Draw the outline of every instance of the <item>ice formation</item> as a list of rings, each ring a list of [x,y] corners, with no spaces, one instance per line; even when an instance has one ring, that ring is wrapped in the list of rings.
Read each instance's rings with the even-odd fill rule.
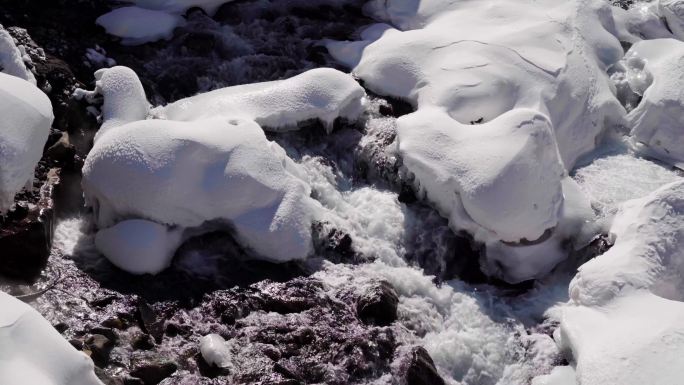
[[[95,375],[93,362],[83,353],[78,351],[65,340],[50,323],[31,307],[6,293],[0,291],[0,365],[0,383],[4,385],[23,385],[27,384],[44,385],[102,385]]]
[[[13,205],[14,196],[26,186],[32,186],[34,169],[42,155],[43,149],[48,137],[54,116],[51,103],[47,96],[34,85],[26,80],[0,72],[0,138],[0,214],[5,212]]]
[[[147,119],[149,108],[143,89],[134,72],[124,66],[97,71],[97,90],[85,96],[104,95],[103,123],[84,165],[82,183],[87,200],[93,207],[100,230],[98,247],[111,261],[130,272],[152,272],[168,264],[175,242],[171,242],[168,249],[162,247],[163,238],[172,236],[151,224],[145,228],[157,234],[150,244],[117,241],[129,233],[129,226],[106,229],[123,220],[134,218],[146,219],[165,225],[186,228],[199,227],[208,222],[227,222],[244,244],[266,259],[280,261],[305,258],[312,252],[311,225],[318,204],[310,198],[310,187],[301,169],[288,157],[280,146],[267,140],[259,123],[274,129],[296,128],[298,122],[319,119],[330,125],[338,117],[356,119],[363,110],[364,91],[350,76],[331,69],[313,70],[287,80],[228,88],[196,96],[153,110],[154,119]],[[149,249],[154,251],[149,265],[127,267],[130,260],[126,255],[141,254],[150,255]]]
[[[116,9],[99,17],[96,22],[104,28],[109,34],[122,38],[121,43],[125,45],[136,45],[156,41],[162,39],[167,39],[171,37],[174,29],[184,24],[185,20],[180,16],[162,11],[146,9],[133,6],[129,6]]]
[[[266,129],[271,130],[297,129],[297,123],[316,119],[322,121],[328,130],[332,129],[332,123],[339,117],[355,121],[363,111],[365,91],[350,75],[328,68],[320,68],[311,70],[285,80],[244,85],[224,88],[177,101],[166,106],[156,108],[152,111],[153,115],[164,119],[186,121],[218,116],[229,118],[240,118],[253,120]]]
[[[611,383],[630,384],[667,384],[676,382],[684,376],[681,357],[684,352],[684,307],[683,301],[684,278],[684,182],[678,181],[667,185],[645,197],[624,203],[615,218],[610,231],[616,242],[609,251],[582,266],[570,285],[570,303],[564,308],[560,328],[556,336],[557,342],[572,353],[578,383],[587,384]]]
[[[623,61],[626,74],[625,78],[630,89],[635,93],[643,96],[642,100],[628,115],[632,130],[631,134],[634,140],[643,144],[647,153],[684,169],[684,82],[681,77],[684,66],[684,42],[672,39],[657,39],[638,42],[631,47]]]

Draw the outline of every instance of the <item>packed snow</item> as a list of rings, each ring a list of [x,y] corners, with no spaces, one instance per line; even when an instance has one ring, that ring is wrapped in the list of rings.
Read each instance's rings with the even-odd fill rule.
[[[0,354],[0,382],[4,385],[23,385],[27,384],[44,385],[102,385],[93,372],[94,366],[90,358],[83,353],[78,351],[62,337],[56,329],[35,310],[28,305],[5,293],[0,291]]]
[[[146,9],[133,6],[129,6],[116,9],[99,17],[96,22],[101,26],[110,34],[122,38],[121,43],[125,45],[137,45],[155,41],[162,39],[167,39],[171,37],[175,28],[183,25],[185,21],[181,16],[162,11]]]
[[[0,72],[0,131],[0,215],[12,207],[15,195],[25,187],[32,188],[34,170],[36,165],[42,156],[43,148],[47,140],[54,117],[51,103],[47,96],[34,85],[26,80]]]

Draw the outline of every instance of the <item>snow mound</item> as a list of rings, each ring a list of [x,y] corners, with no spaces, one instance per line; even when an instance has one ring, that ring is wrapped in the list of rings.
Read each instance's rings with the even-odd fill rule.
[[[684,1],[680,0],[660,0],[657,2],[660,13],[666,20],[668,28],[676,38],[681,40],[684,39]]]
[[[230,365],[230,359],[232,354],[224,339],[219,334],[210,334],[200,338],[200,351],[204,360],[209,364],[219,367],[226,367]]]
[[[51,103],[47,96],[31,83],[18,77],[0,73],[0,132],[0,214],[4,213],[11,207],[15,195],[25,187],[31,185],[35,167],[42,155],[43,148],[47,140],[52,122],[54,118]]]
[[[105,256],[112,263],[123,270],[136,274],[157,274],[169,266],[176,250],[180,246],[182,239],[182,230],[170,230],[166,227],[157,223],[144,220],[128,220],[120,222],[113,226],[99,231],[95,238],[95,245]]]
[[[631,134],[635,140],[645,145],[645,152],[684,169],[684,79],[680,76],[684,70],[684,42],[672,39],[657,39],[638,42],[631,47],[625,59],[628,72],[642,71],[649,75],[641,75],[642,81],[634,80],[628,84],[635,92],[643,95],[642,101],[629,113],[628,118],[632,126]]]
[[[35,85],[36,81],[35,77],[31,71],[26,67],[25,62],[31,59],[16,46],[14,40],[7,30],[4,29],[2,25],[0,25],[0,72],[3,72],[9,75],[15,76],[28,81]]]
[[[442,211],[451,215],[450,220],[456,223],[462,219],[458,217],[461,204],[468,217],[495,234],[496,238],[506,241],[535,240],[557,225],[560,206],[563,200],[561,181],[563,172],[550,123],[546,117],[532,110],[518,109],[510,111],[487,123],[479,125],[466,125],[452,119],[445,111],[435,108],[425,108],[398,120],[398,147],[404,166],[411,170],[420,189],[424,189],[429,200],[436,203]]]
[[[604,306],[594,307],[569,307],[564,310],[561,327],[561,340],[563,345],[571,350],[576,360],[577,384],[663,385],[676,384],[684,377],[684,367],[681,362],[684,352],[684,306],[682,302],[671,301],[642,290],[631,295],[624,296]]]
[[[609,251],[581,266],[570,286],[571,300],[583,305],[602,305],[623,292],[638,289],[648,289],[667,298],[684,300],[684,225],[684,181],[678,181],[665,186],[643,198],[629,201],[623,204],[615,218],[610,230],[611,236],[615,238],[615,244]]]
[[[348,74],[329,68],[320,68],[311,70],[285,80],[250,84],[224,88],[177,101],[166,106],[156,108],[152,111],[153,115],[164,119],[186,121],[218,116],[229,118],[240,118],[253,120],[267,129],[274,130],[296,129],[298,123],[308,120],[317,119],[323,122],[330,131],[334,120],[339,117],[352,121],[356,120],[364,110],[365,93],[362,87]]]
[[[169,39],[172,35],[175,28],[184,25],[185,21],[181,16],[168,13],[164,11],[146,9],[133,6],[116,9],[101,16],[95,22],[104,28],[108,34],[122,38],[121,43],[125,45],[137,45],[155,41],[162,39]]]
[[[208,221],[228,221],[234,228],[239,238],[263,257],[277,261],[305,258],[312,250],[310,213],[314,202],[309,198],[310,188],[298,175],[297,167],[277,144],[268,141],[260,127],[253,121],[234,119],[229,122],[221,117],[193,122],[149,120],[130,123],[111,130],[96,141],[84,164],[82,185],[88,202],[93,206],[97,223],[102,229],[128,218],[144,218],[164,224],[185,227],[197,227]]]
[[[27,384],[54,385],[102,385],[95,375],[93,362],[85,355],[74,348],[36,311],[28,305],[5,293],[0,292],[0,361],[0,383],[4,385],[23,385]]]
[[[561,347],[573,354],[578,384],[676,384],[684,375],[684,368],[681,364],[684,351],[684,304],[680,301],[684,300],[684,199],[684,182],[680,181],[665,186],[645,197],[624,203],[615,217],[610,231],[615,240],[614,246],[607,252],[583,265],[570,285],[570,303],[563,308],[560,328],[554,336]]]

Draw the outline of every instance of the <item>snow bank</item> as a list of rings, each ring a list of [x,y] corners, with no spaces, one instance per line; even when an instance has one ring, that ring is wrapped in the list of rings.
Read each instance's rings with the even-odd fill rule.
[[[297,123],[308,120],[317,119],[323,122],[330,131],[334,120],[339,117],[352,121],[356,120],[364,110],[365,93],[362,87],[349,75],[330,68],[320,68],[311,70],[285,80],[243,85],[220,89],[181,100],[163,107],[159,107],[151,111],[153,115],[164,119],[185,121],[217,116],[229,118],[240,118],[253,120],[267,129],[274,130],[296,129]]]
[[[31,59],[16,46],[14,40],[7,30],[5,30],[0,24],[0,72],[3,72],[9,75],[15,76],[28,81],[35,85],[36,81],[35,77],[31,71],[26,67],[25,62]]]
[[[185,227],[197,227],[208,221],[217,220],[229,221],[242,241],[264,257],[276,261],[305,258],[311,251],[310,213],[313,207],[309,186],[297,176],[297,168],[277,144],[268,141],[260,127],[256,123],[247,120],[215,118],[193,122],[149,120],[130,123],[111,130],[96,141],[83,166],[83,187],[87,200],[94,208],[96,219],[101,229],[113,225],[120,220],[133,217],[145,218],[164,224]]]
[[[125,45],[137,45],[155,41],[162,39],[169,39],[172,35],[175,28],[184,25],[185,21],[181,16],[168,13],[164,11],[146,9],[133,6],[116,9],[99,17],[95,22],[104,28],[110,34],[118,37],[122,39],[121,43]]]
[[[157,223],[144,220],[129,220],[120,222],[113,226],[99,231],[95,238],[95,245],[105,256],[112,263],[123,270],[136,274],[157,274],[169,266],[176,250],[180,246],[182,239],[182,231],[178,229],[170,230],[166,227]]]
[[[42,155],[43,147],[47,140],[52,122],[54,118],[51,103],[47,96],[31,83],[18,77],[0,73],[0,139],[0,214],[6,212],[12,205],[15,194],[22,190],[25,186],[31,186],[35,167]]]
[[[669,384],[678,382],[684,375],[681,358],[684,353],[684,303],[684,255],[684,180],[664,186],[646,197],[624,203],[615,218],[610,231],[616,242],[609,251],[581,266],[569,289],[571,301],[563,310],[560,328],[555,337],[561,346],[573,354],[578,384]]]
[[[628,115],[632,130],[631,134],[634,140],[645,145],[644,152],[684,169],[684,81],[681,75],[684,70],[684,42],[672,39],[657,39],[638,42],[631,47],[622,63],[628,80],[628,86],[636,94],[643,95],[643,99]]]
[[[0,383],[4,385],[23,385],[27,384],[54,385],[102,385],[93,372],[94,366],[91,360],[84,354],[75,349],[36,311],[28,305],[5,293],[0,292],[0,359]]]

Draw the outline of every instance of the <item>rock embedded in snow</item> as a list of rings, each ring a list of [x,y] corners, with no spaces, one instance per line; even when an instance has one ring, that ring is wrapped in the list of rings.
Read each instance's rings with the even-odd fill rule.
[[[166,106],[156,108],[151,112],[156,117],[172,120],[188,121],[218,116],[222,116],[229,119],[240,118],[253,120],[266,129],[278,131],[297,128],[297,123],[317,119],[324,123],[329,132],[332,128],[333,122],[339,117],[352,121],[357,120],[364,110],[365,93],[362,87],[349,75],[330,68],[321,68],[308,71],[288,79],[228,87],[180,100]]]
[[[146,9],[132,6],[115,9],[99,17],[95,22],[104,28],[108,34],[122,38],[121,43],[125,45],[137,45],[164,39],[169,39],[172,35],[175,28],[184,25],[185,20],[180,16],[163,11]]]
[[[14,196],[26,186],[31,186],[35,167],[42,155],[43,148],[47,140],[54,117],[51,103],[47,96],[34,85],[27,81],[14,76],[0,73],[0,132],[0,214],[5,212],[13,205]]]
[[[134,274],[157,274],[169,266],[176,250],[180,246],[182,239],[182,230],[178,229],[170,230],[165,226],[145,220],[126,220],[108,228],[102,229],[96,234],[95,243],[98,250],[103,253],[108,260],[121,269]]]
[[[628,118],[631,124],[633,139],[645,145],[644,151],[649,155],[655,156],[680,168],[684,168],[684,82],[681,75],[684,70],[684,42],[672,39],[658,39],[639,42],[632,46],[626,56],[625,65],[628,74],[638,71],[644,75],[631,77],[642,80],[634,80],[628,83],[633,92],[644,95],[642,101],[629,113]]]
[[[4,29],[2,25],[0,25],[0,72],[3,72],[9,75],[15,76],[25,80],[35,85],[36,81],[34,74],[26,67],[24,56],[20,50],[15,44],[14,40],[7,30]]]
[[[0,292],[0,354],[0,383],[4,385],[23,385],[27,384],[54,385],[102,385],[95,375],[92,361],[84,354],[75,349],[33,308],[6,293]]]

